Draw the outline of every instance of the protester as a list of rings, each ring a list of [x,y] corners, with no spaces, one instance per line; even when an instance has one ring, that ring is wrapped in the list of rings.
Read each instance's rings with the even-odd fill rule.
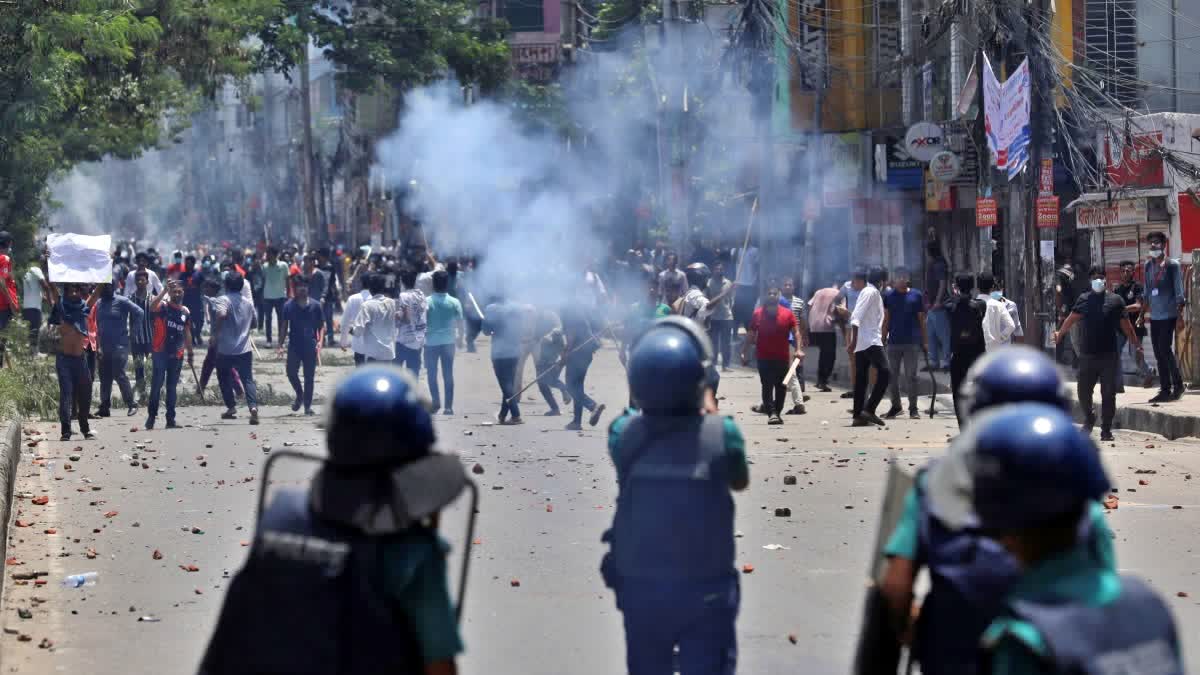
[[[712,275],[705,289],[705,295],[711,301],[718,301],[712,309],[708,320],[709,326],[709,335],[716,353],[720,358],[722,370],[729,372],[734,326],[731,294],[734,288],[732,282],[725,277],[725,266],[723,262],[718,261],[713,264]]]
[[[957,296],[948,301],[947,306],[951,328],[951,360],[950,373],[952,400],[954,404],[956,418],[961,428],[964,420],[959,402],[961,385],[973,365],[987,350],[983,324],[987,310],[986,301],[972,293],[975,286],[975,279],[972,275],[959,274],[955,281]]]
[[[1001,291],[994,288],[994,279],[990,273],[984,272],[978,275],[976,283],[979,293],[979,299],[986,303],[986,309],[983,321],[983,331],[988,351],[1010,344],[1012,335],[1016,332],[1016,325],[1006,305],[1003,301],[1003,295]]]
[[[1122,333],[1118,337],[1118,360],[1127,348],[1133,353],[1138,374],[1142,377],[1143,387],[1149,388],[1153,381],[1145,357],[1144,350],[1135,349],[1141,346],[1147,333],[1142,317],[1142,311],[1146,302],[1144,298],[1144,287],[1135,280],[1136,262],[1125,260],[1120,263],[1121,276],[1122,282],[1112,291],[1121,297],[1126,306],[1126,314],[1134,328],[1136,340],[1131,342]],[[1123,377],[1119,376],[1117,390],[1119,394],[1124,391]]]
[[[735,290],[733,311],[735,322],[735,338],[738,327],[746,327],[751,320],[759,298],[760,253],[758,248],[751,244],[744,249],[736,249],[734,258],[737,262],[735,270]]]
[[[112,393],[112,386],[115,378],[129,416],[135,415],[137,407],[126,371],[130,350],[130,323],[140,326],[144,318],[144,310],[127,298],[116,295],[112,284],[100,284],[88,303],[88,307],[94,312],[99,344],[99,354],[100,400],[96,416],[109,418]]]
[[[457,336],[463,333],[464,318],[462,304],[448,293],[450,275],[444,270],[437,270],[432,275],[432,294],[427,300],[427,324],[425,340],[425,359],[433,410],[435,414],[440,410],[447,416],[454,415],[454,362]],[[439,366],[442,374],[445,394],[443,410],[438,380]]]
[[[29,326],[29,346],[31,354],[38,354],[38,336],[42,324],[44,303],[49,294],[49,285],[36,257],[23,277],[22,302],[22,317]],[[0,242],[4,234],[0,233]]]
[[[145,371],[145,362],[152,352],[152,320],[150,314],[150,306],[155,296],[148,295],[148,275],[138,271],[135,276],[135,283],[137,287],[134,292],[129,298],[137,307],[143,310],[142,315],[138,317],[130,316],[130,324],[129,328],[130,338],[130,353],[134,362],[135,379],[134,388],[140,398],[144,401],[146,384]]]
[[[948,262],[943,253],[940,243],[934,240],[927,243],[928,262],[925,279],[926,325],[927,329],[929,365],[924,369],[948,370],[952,352],[951,347],[949,318],[946,307],[951,289]]]
[[[352,295],[347,299],[341,321],[339,346],[343,352],[348,348],[352,349],[355,366],[363,366],[366,361],[365,344],[363,335],[351,335],[351,327],[354,323],[364,302],[372,297],[369,288],[364,287],[361,291]],[[368,285],[371,274],[363,271],[360,275],[363,281],[364,285]]]
[[[611,424],[608,445],[616,472],[619,493],[612,527],[602,538],[612,546],[600,565],[605,585],[614,590],[625,627],[627,672],[634,674],[697,673],[731,673],[735,671],[737,647],[735,623],[739,605],[739,578],[735,567],[734,504],[730,491],[743,491],[750,483],[743,436],[732,418],[715,415],[711,390],[707,389],[715,356],[705,334],[692,323],[671,317],[658,322],[634,345],[629,364],[630,393],[641,413],[627,412]]]
[[[81,433],[88,441],[95,438],[88,421],[93,380],[85,358],[85,351],[89,338],[87,302],[80,296],[81,286],[77,284],[64,284],[62,293],[53,285],[49,288],[53,307],[48,324],[60,326],[60,346],[55,358],[55,368],[59,389],[59,416],[62,441],[69,441],[72,436],[71,420],[73,411]]]
[[[849,367],[851,388],[840,396],[844,399],[853,399],[857,380],[857,360],[853,352],[854,343],[852,339],[851,317],[856,307],[860,294],[867,284],[867,272],[864,268],[854,271],[851,278],[842,285],[834,302],[834,317],[842,326],[844,333],[844,342],[850,354]]]
[[[288,296],[288,289],[289,268],[288,264],[279,258],[279,250],[274,247],[267,247],[267,261],[262,267],[262,271],[264,283],[263,290],[264,318],[267,347],[272,345],[272,316],[282,322],[282,310]]]
[[[598,404],[586,394],[584,387],[587,373],[592,363],[594,353],[599,347],[599,341],[586,308],[575,305],[564,307],[560,314],[564,339],[564,351],[565,377],[567,389],[573,401],[574,411],[572,422],[567,425],[565,429],[578,431],[582,429],[582,414],[585,409],[591,413],[588,420],[590,426],[596,426],[606,408],[605,404]]]
[[[1077,323],[1082,322],[1083,332],[1079,343],[1078,366],[1078,400],[1084,416],[1084,430],[1090,433],[1096,421],[1092,398],[1096,381],[1101,383],[1101,441],[1113,441],[1111,430],[1116,408],[1117,381],[1120,376],[1120,350],[1118,336],[1122,335],[1131,343],[1136,342],[1136,336],[1126,314],[1125,303],[1121,296],[1106,290],[1105,269],[1097,265],[1090,269],[1091,291],[1080,296],[1070,314],[1053,336],[1055,344]],[[1137,344],[1138,353],[1144,351],[1141,345]]]
[[[903,412],[900,395],[900,384],[903,379],[908,396],[908,410],[911,419],[920,419],[917,401],[918,395],[918,357],[927,352],[928,336],[926,326],[925,300],[921,291],[910,287],[908,270],[902,267],[896,269],[892,291],[883,298],[885,312],[883,333],[887,336],[886,349],[888,361],[894,372],[890,384],[891,407],[884,415],[884,419],[893,419]]]
[[[890,371],[883,348],[882,335],[882,326],[884,318],[884,307],[879,289],[887,280],[887,273],[880,268],[874,268],[868,272],[866,284],[859,293],[851,319],[851,345],[846,348],[855,360],[854,405],[852,410],[853,426],[885,425],[876,414],[876,409],[886,390],[890,379]],[[870,379],[869,371],[872,367],[876,370],[874,385],[868,400],[867,387]]]
[[[403,289],[396,302],[399,315],[397,322],[398,334],[397,338],[395,363],[409,369],[415,377],[419,377],[422,353],[426,342],[428,304],[424,293],[416,287],[417,272],[412,267],[405,267],[399,274]]]
[[[320,338],[324,325],[324,315],[320,304],[309,298],[309,290],[312,286],[312,279],[302,275],[294,286],[293,298],[285,304],[280,329],[280,343],[278,351],[283,356],[286,347],[286,361],[285,372],[295,394],[292,410],[297,413],[303,405],[305,416],[313,416],[312,406],[315,374],[320,346]],[[299,376],[300,366],[303,366],[304,379],[302,384]]]
[[[816,388],[823,392],[830,392],[829,382],[832,375],[838,352],[834,319],[834,306],[840,291],[834,286],[818,289],[813,295],[809,302],[808,320],[809,340],[820,352],[818,359]]]
[[[191,325],[189,330],[193,346],[202,346],[202,334],[205,321],[204,283],[206,278],[202,270],[196,267],[197,258],[193,255],[185,256],[184,270],[180,273],[179,280],[183,287],[183,304],[188,309]]]
[[[236,400],[230,371],[236,371],[244,392],[250,415],[249,422],[252,426],[259,424],[256,388],[253,372],[253,354],[250,339],[250,332],[254,324],[255,315],[252,300],[247,300],[242,293],[246,281],[238,272],[231,272],[226,278],[224,284],[226,302],[218,310],[213,326],[213,337],[208,348],[217,350],[216,371],[226,410],[221,419],[235,419],[237,414]]]
[[[136,267],[127,273],[124,281],[123,294],[126,296],[131,295],[136,288],[136,282],[135,275],[139,272],[146,272],[148,279],[148,289],[151,295],[155,296],[162,291],[163,285],[157,273],[153,270],[148,268],[151,262],[151,258],[148,252],[138,252],[134,258]]]
[[[800,334],[795,315],[791,311],[780,308],[780,288],[772,284],[768,289],[761,306],[754,312],[741,352],[743,366],[749,363],[749,350],[753,345],[761,386],[761,406],[751,407],[754,412],[768,415],[768,425],[778,425],[784,423],[781,416],[786,397],[786,386],[784,380],[788,370],[791,356],[788,343],[790,335],[800,343]]]
[[[251,251],[247,249],[242,263],[246,280],[250,288],[252,301],[256,314],[255,330],[262,332],[266,314],[264,296],[265,278],[261,262]]]
[[[244,565],[234,578],[199,670],[201,675],[257,675],[270,672],[413,673],[452,675],[457,672],[455,657],[464,650],[454,603],[462,610],[464,588],[451,600],[446,543],[438,533],[439,512],[453,502],[469,483],[460,459],[433,452],[435,434],[427,403],[412,378],[399,369],[374,367],[356,370],[339,384],[334,394],[328,432],[328,453],[310,486],[273,488]]]
[[[17,300],[17,288],[13,273],[10,252],[12,244],[12,236],[6,231],[0,231],[0,331],[5,330],[15,315],[20,304]],[[0,336],[0,366],[5,365],[6,348],[4,339]]]
[[[393,362],[396,357],[398,311],[394,300],[385,295],[387,280],[384,274],[371,274],[367,280],[367,287],[371,297],[363,302],[350,326],[351,335],[362,338],[365,362]]]
[[[162,389],[166,386],[165,405],[166,429],[178,428],[176,421],[177,389],[183,363],[183,357],[185,350],[188,366],[193,364],[193,345],[190,334],[189,309],[183,305],[184,291],[182,281],[169,281],[166,289],[154,298],[149,308],[152,325],[152,371],[149,398],[147,406],[148,416],[143,428],[150,430],[155,427]],[[169,296],[169,300],[164,303],[164,296]]]
[[[1177,400],[1184,395],[1182,375],[1173,347],[1175,332],[1184,327],[1182,310],[1186,302],[1183,287],[1183,273],[1179,261],[1165,256],[1166,236],[1160,232],[1152,232],[1147,237],[1149,248],[1149,257],[1144,266],[1143,275],[1146,293],[1149,301],[1148,312],[1143,307],[1143,315],[1149,314],[1151,339],[1160,379],[1160,391],[1149,402],[1156,403]]]
[[[572,400],[568,388],[559,378],[563,368],[566,342],[558,315],[551,310],[540,309],[535,324],[535,334],[538,338],[537,353],[535,357],[535,368],[538,374],[537,384],[539,391],[549,408],[544,416],[557,416],[561,414],[559,406],[553,395],[553,390],[557,389],[561,393],[564,405],[570,405]],[[651,284],[651,297],[657,297],[657,284]]]
[[[793,335],[789,335],[789,341],[795,352],[787,364],[790,371],[794,359],[797,367],[787,383],[793,406],[785,413],[791,415],[799,415],[807,413],[804,403],[809,397],[805,394],[804,367],[804,349],[809,346],[810,341],[808,330],[807,308],[801,297],[795,294],[795,281],[791,278],[785,278],[782,285],[779,301],[780,307],[792,313],[796,320],[797,332]]]
[[[335,312],[340,308],[344,286],[343,277],[338,266],[331,263],[328,248],[322,248],[317,251],[317,269],[326,275],[327,282],[325,294],[319,299],[314,297],[310,298],[321,303],[325,319],[325,346],[333,347],[334,321]]]
[[[522,353],[522,329],[524,308],[500,296],[493,299],[484,310],[485,318],[482,327],[484,333],[491,336],[491,360],[502,398],[497,420],[502,425],[517,425],[525,423],[520,413],[516,382],[517,377],[516,368]]]
[[[678,262],[678,256],[674,253],[667,253],[665,260],[665,268],[658,274],[658,283],[659,297],[663,303],[673,307],[677,299],[681,298],[688,291],[688,284],[686,274],[677,268]]]

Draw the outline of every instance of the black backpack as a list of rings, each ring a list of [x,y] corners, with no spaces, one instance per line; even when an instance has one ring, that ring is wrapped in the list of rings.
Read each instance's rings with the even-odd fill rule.
[[[986,346],[982,325],[986,313],[987,303],[977,298],[969,298],[961,297],[952,300],[948,303],[951,328],[951,350],[956,352],[960,351],[985,350]]]

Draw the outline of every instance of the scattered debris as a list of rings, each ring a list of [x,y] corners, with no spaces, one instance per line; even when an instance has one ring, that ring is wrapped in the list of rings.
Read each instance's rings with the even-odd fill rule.
[[[522,585],[521,584],[520,580],[514,578],[510,580],[510,587],[519,587]]]
[[[776,544],[769,544],[761,547],[766,550],[774,551],[779,550],[790,550],[790,548],[782,545]]]
[[[478,475],[483,474],[485,470],[481,464],[477,463],[472,467],[472,473]]]
[[[774,515],[777,517],[788,517],[792,516],[790,508],[784,507],[774,509]]]
[[[1104,508],[1108,510],[1117,510],[1119,507],[1119,496],[1112,494],[1108,494],[1103,503]]]
[[[18,616],[22,619],[32,619],[33,616],[32,611],[26,608],[18,608]]]
[[[112,510],[114,511],[109,511],[104,514],[105,519],[106,518],[112,518],[118,515],[119,513],[118,511]]]
[[[179,565],[180,569],[190,573],[197,572],[199,571],[199,567],[190,563],[189,565]]]
[[[157,617],[150,615],[146,615],[138,618],[138,622],[155,623],[162,621]]]
[[[797,484],[797,480],[796,476],[792,475],[785,475],[783,478],[783,484],[786,486],[795,485]]]
[[[796,635],[794,634],[789,634],[788,637],[788,641],[792,644],[794,645],[798,643],[798,639]]]
[[[1175,595],[1180,598],[1185,598],[1190,597],[1188,593],[1184,591],[1180,591]]]
[[[742,571],[745,574],[749,574],[753,573],[755,568],[752,564],[747,563],[743,566]]]
[[[49,502],[49,496],[40,496],[32,499],[31,502],[34,505],[47,505]]]

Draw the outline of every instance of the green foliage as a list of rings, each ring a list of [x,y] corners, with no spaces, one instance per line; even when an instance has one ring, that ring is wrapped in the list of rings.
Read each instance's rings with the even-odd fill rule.
[[[50,178],[80,162],[98,160],[106,156],[133,157],[158,142],[165,118],[175,124],[185,117],[166,118],[167,111],[186,113],[196,105],[196,96],[211,96],[227,77],[246,75],[254,65],[246,41],[278,8],[279,0],[85,0],[7,0],[0,14],[0,226],[16,235],[18,251],[28,251]]]
[[[477,4],[471,0],[375,0],[352,7],[345,3],[323,0],[312,6],[289,0],[287,12],[277,12],[258,34],[265,48],[258,61],[263,65],[284,73],[297,63],[303,53],[306,32],[329,59],[340,66],[337,76],[341,85],[355,92],[369,92],[382,84],[400,92],[453,73],[462,84],[476,84],[485,92],[495,91],[508,77],[509,55],[504,22],[474,20],[472,16]]]
[[[593,42],[600,43],[615,40],[618,34],[628,26],[638,23],[644,24],[657,21],[661,14],[661,9],[658,3],[645,0],[610,0],[600,4],[596,14],[596,26],[591,33],[590,37]]]

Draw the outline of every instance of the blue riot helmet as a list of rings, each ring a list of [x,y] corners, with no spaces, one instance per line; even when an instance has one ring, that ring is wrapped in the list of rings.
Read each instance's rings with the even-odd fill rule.
[[[405,463],[429,454],[435,440],[429,402],[412,376],[402,369],[388,366],[369,366],[356,370],[341,381],[336,388],[330,409],[327,433],[330,464],[343,466],[392,465]]]
[[[704,390],[709,382],[713,359],[711,344],[707,335],[695,322],[678,316],[662,318],[654,322],[634,343],[628,362],[628,374],[631,394],[634,404],[646,414],[694,414],[702,407]]]
[[[1100,499],[1111,487],[1095,445],[1075,426],[1071,417],[1057,407],[1040,403],[1021,403],[1001,407],[984,415],[968,433],[970,440],[966,464],[972,479],[972,502],[981,530],[997,532],[1013,531],[1033,527],[1077,512],[1086,502]]]
[[[1039,402],[1057,407],[1070,414],[1071,402],[1065,379],[1052,359],[1038,350],[1027,346],[1013,345],[989,352],[975,363],[968,372],[961,386],[960,392],[964,417],[969,417],[989,407],[1011,403],[1028,402]]]

